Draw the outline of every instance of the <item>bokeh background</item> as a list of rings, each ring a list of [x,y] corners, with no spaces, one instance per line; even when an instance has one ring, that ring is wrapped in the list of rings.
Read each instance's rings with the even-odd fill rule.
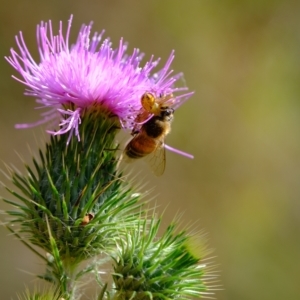
[[[182,222],[193,222],[207,233],[209,246],[213,249],[222,290],[216,292],[216,300],[284,299],[295,300],[300,298],[300,132],[300,1],[252,0],[208,0],[94,1],[55,0],[49,1],[2,0],[0,12],[0,88],[1,92],[0,127],[1,145],[0,149],[1,169],[10,162],[22,169],[22,164],[16,152],[28,163],[31,159],[30,148],[35,152],[47,135],[39,128],[27,130],[15,130],[13,124],[38,120],[39,112],[35,110],[34,99],[23,96],[24,87],[9,77],[15,72],[3,58],[12,46],[16,48],[14,36],[22,29],[29,49],[37,56],[35,33],[37,24],[42,20],[52,20],[56,29],[60,19],[66,25],[71,13],[74,14],[72,37],[73,42],[81,24],[94,20],[94,31],[104,29],[116,46],[121,36],[128,41],[130,48],[138,47],[147,54],[146,59],[152,54],[165,60],[172,49],[176,49],[176,58],[173,65],[175,72],[183,71],[187,85],[197,93],[176,112],[172,133],[167,140],[168,144],[196,155],[193,161],[169,152],[167,156],[167,168],[163,177],[155,178],[144,165],[137,164],[136,169],[144,168],[145,181],[149,181],[148,187],[154,187],[159,211],[164,213],[164,225],[168,224],[178,212],[183,213]],[[0,267],[1,299],[16,299],[16,292],[22,292],[27,284],[31,289],[37,282],[34,275],[43,272],[44,268],[40,261],[1,226]],[[5,190],[1,189],[1,196],[8,196]],[[0,180],[10,184],[2,174]],[[1,209],[9,208],[1,203]]]

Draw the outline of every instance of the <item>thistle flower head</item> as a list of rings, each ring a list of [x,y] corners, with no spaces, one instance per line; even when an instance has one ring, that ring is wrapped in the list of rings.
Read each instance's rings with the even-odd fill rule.
[[[149,61],[141,65],[143,54],[138,49],[134,49],[131,54],[127,54],[127,44],[121,39],[117,48],[113,49],[109,38],[103,38],[105,32],[91,34],[92,24],[82,26],[75,44],[70,46],[69,41],[72,19],[71,15],[65,35],[61,21],[58,35],[53,34],[51,20],[47,23],[42,22],[37,28],[37,38],[40,62],[36,62],[31,55],[25,43],[22,32],[16,37],[19,53],[11,48],[11,56],[5,59],[20,73],[22,79],[13,77],[27,86],[25,94],[35,97],[39,107],[47,110],[41,114],[43,119],[33,124],[18,124],[17,128],[28,128],[57,118],[61,118],[59,131],[50,133],[61,134],[69,132],[70,136],[74,133],[79,138],[79,126],[84,113],[90,109],[99,109],[118,117],[122,128],[133,130],[137,117],[143,109],[140,98],[147,92],[151,93],[157,97],[171,98],[167,95],[172,95],[172,105],[175,109],[193,93],[187,93],[187,87],[175,87],[175,83],[183,74],[172,75],[171,64],[174,58],[173,50],[162,69],[156,73],[152,72],[161,59],[155,59],[152,55]]]

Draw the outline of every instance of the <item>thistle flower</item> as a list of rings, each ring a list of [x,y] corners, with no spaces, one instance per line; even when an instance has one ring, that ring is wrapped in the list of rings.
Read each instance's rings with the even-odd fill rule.
[[[76,43],[69,47],[69,39],[72,16],[64,37],[61,22],[58,36],[53,34],[51,22],[40,24],[37,29],[37,37],[40,56],[40,63],[35,62],[25,44],[22,33],[16,38],[20,54],[12,49],[11,56],[5,59],[20,73],[22,79],[14,78],[26,85],[26,95],[34,96],[40,108],[46,109],[40,121],[32,124],[17,125],[18,128],[26,128],[60,118],[59,128],[49,130],[52,135],[44,150],[39,150],[39,158],[33,157],[33,168],[26,164],[26,175],[14,169],[9,169],[13,184],[18,190],[6,187],[19,201],[3,199],[15,208],[6,212],[11,218],[7,223],[7,228],[44,261],[46,268],[45,275],[38,276],[50,282],[60,298],[68,300],[79,299],[78,286],[77,282],[86,274],[94,271],[98,263],[94,258],[99,254],[114,258],[116,263],[114,278],[117,289],[119,283],[123,284],[119,276],[125,269],[118,263],[123,261],[122,255],[132,248],[131,254],[140,259],[143,248],[148,251],[145,263],[149,265],[154,264],[152,269],[159,264],[158,255],[149,254],[152,250],[148,247],[153,241],[158,225],[149,222],[140,202],[141,195],[134,191],[118,168],[116,135],[120,128],[132,130],[140,126],[139,117],[142,115],[150,118],[152,111],[147,111],[141,102],[141,98],[146,92],[162,100],[159,105],[167,104],[177,109],[192,93],[185,87],[175,87],[176,82],[183,74],[171,75],[170,66],[174,58],[173,51],[162,69],[154,74],[152,72],[160,60],[152,57],[141,68],[140,64],[143,56],[137,48],[130,54],[126,54],[127,45],[121,40],[117,49],[112,49],[109,39],[102,40],[104,32],[99,34],[95,33],[91,39],[91,25],[82,25]],[[199,260],[185,251],[185,236],[179,235],[173,238],[173,230],[171,225],[171,229],[161,240],[160,253],[167,253],[165,262],[175,257],[179,264],[165,264],[163,270],[171,274],[167,281],[159,276],[166,288],[161,294],[164,298],[199,296],[205,290],[201,278],[203,272],[193,271]],[[115,293],[115,299],[124,299],[121,289],[116,293],[106,291],[107,284],[101,283],[103,288],[98,300]],[[171,288],[181,275],[186,276],[179,288],[174,292]],[[80,262],[92,258],[92,262],[83,269],[79,268]],[[184,270],[173,273],[167,267],[178,268],[186,263]],[[146,290],[160,299],[152,289],[156,284],[146,286]],[[139,236],[151,236],[140,244]],[[39,253],[34,246],[39,246],[45,253]],[[130,295],[131,299],[138,299],[134,295]],[[150,274],[150,281],[156,279]],[[179,252],[174,250],[180,246]],[[154,243],[154,249],[159,244]]]
[[[20,54],[11,48],[11,56],[5,59],[20,73],[22,79],[12,76],[17,80],[26,85],[27,89],[25,95],[36,97],[39,108],[46,108],[46,112],[42,113],[42,120],[32,124],[19,124],[16,128],[26,128],[61,117],[60,128],[57,132],[49,131],[54,134],[63,134],[69,132],[69,141],[73,132],[80,140],[79,128],[83,115],[89,110],[100,109],[118,117],[120,121],[122,128],[132,130],[135,125],[134,121],[142,108],[140,100],[142,95],[147,91],[157,96],[162,95],[175,95],[172,104],[175,109],[191,96],[193,92],[181,93],[187,91],[187,87],[175,87],[175,83],[181,78],[183,74],[172,75],[171,64],[174,58],[174,51],[172,51],[167,61],[161,70],[155,73],[151,73],[161,60],[153,57],[141,67],[140,65],[144,55],[136,48],[131,54],[127,54],[127,44],[121,39],[117,48],[113,49],[109,38],[103,39],[104,31],[91,35],[92,24],[82,26],[75,44],[70,46],[69,41],[72,19],[71,15],[65,37],[63,33],[63,27],[61,22],[58,35],[53,34],[51,20],[47,23],[42,22],[37,28],[37,39],[40,58],[40,63],[35,62],[26,46],[22,32],[16,38]]]

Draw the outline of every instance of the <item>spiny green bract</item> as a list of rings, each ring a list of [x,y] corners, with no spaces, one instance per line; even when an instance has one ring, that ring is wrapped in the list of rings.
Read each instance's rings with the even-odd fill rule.
[[[204,278],[207,272],[207,268],[205,264],[200,264],[204,254],[203,251],[195,255],[191,249],[190,244],[192,236],[189,236],[186,232],[174,233],[175,226],[171,224],[161,238],[156,237],[160,222],[153,219],[148,230],[146,222],[141,221],[139,230],[128,232],[127,236],[124,240],[120,240],[117,253],[113,256],[114,262],[114,273],[113,278],[116,292],[113,299],[120,299],[124,300],[135,299],[188,299],[194,297],[199,297],[207,291],[208,287],[204,282]]]
[[[36,289],[32,292],[31,292],[28,290],[21,295],[18,295],[18,300],[65,300],[65,299],[61,297],[60,293],[58,290],[54,290],[50,288],[51,289],[45,289],[41,292],[40,292]]]
[[[27,239],[33,244],[39,246],[54,257],[57,266],[59,261],[72,267],[76,265],[86,258],[90,258],[104,250],[109,251],[110,247],[114,247],[114,236],[124,228],[134,228],[137,217],[141,213],[136,209],[139,208],[138,199],[123,181],[122,174],[118,173],[116,156],[117,146],[114,140],[119,128],[116,119],[94,110],[87,112],[82,119],[80,130],[81,142],[73,138],[67,146],[67,135],[51,136],[51,140],[46,146],[45,154],[40,150],[40,160],[33,159],[34,169],[26,165],[27,172],[25,176],[18,173],[13,173],[13,183],[21,192],[7,189],[21,201],[20,203],[4,199],[18,209],[7,211],[13,218],[8,225],[9,229],[17,235],[26,245],[32,249]],[[20,225],[18,230],[11,226],[16,223]],[[51,261],[47,260],[47,266],[51,265]]]

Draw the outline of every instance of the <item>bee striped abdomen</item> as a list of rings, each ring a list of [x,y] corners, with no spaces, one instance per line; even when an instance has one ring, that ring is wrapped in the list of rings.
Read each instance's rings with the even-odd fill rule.
[[[173,119],[174,109],[167,107],[159,106],[160,111],[158,115],[154,114],[149,120],[142,124],[139,131],[133,130],[132,135],[135,135],[127,145],[124,150],[124,157],[127,162],[147,156],[147,161],[154,172],[158,177],[163,174],[165,167],[165,149],[164,140],[167,134],[169,134],[171,127],[171,123]],[[149,109],[155,109],[150,106],[146,107]],[[150,105],[152,104],[146,103]]]
[[[130,143],[129,142],[125,150],[126,156],[132,159],[134,159],[141,158],[153,152],[156,147],[157,147],[157,143],[154,139],[150,138],[147,136],[138,135],[138,136],[133,138]]]

